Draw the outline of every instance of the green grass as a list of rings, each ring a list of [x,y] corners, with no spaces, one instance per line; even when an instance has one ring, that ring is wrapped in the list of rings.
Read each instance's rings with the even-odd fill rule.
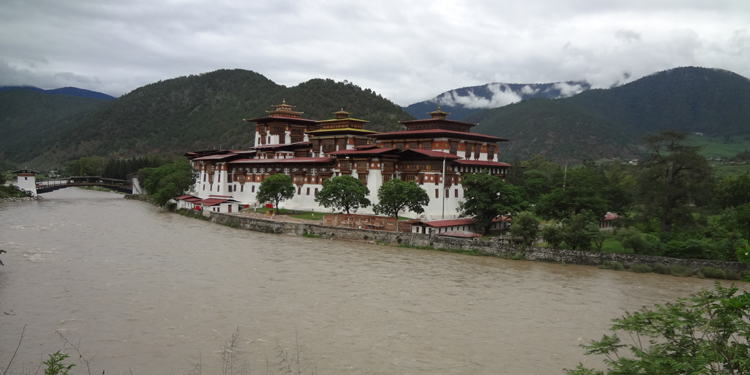
[[[699,136],[691,135],[688,139],[688,144],[702,147],[701,154],[707,157],[722,157],[729,158],[737,154],[746,150],[750,150],[750,141],[744,136],[739,136],[726,138],[722,136],[717,137],[705,136]]]
[[[330,213],[318,212],[307,211],[284,209],[280,209],[279,214],[287,215],[295,218],[307,220],[313,220],[318,221],[322,220],[324,215],[328,214]]]
[[[0,186],[0,199],[4,198],[19,197],[25,197],[26,195],[20,190],[14,186]]]
[[[602,248],[602,252],[613,253],[631,253],[634,252],[630,249],[626,249],[622,246],[621,242],[614,238],[610,237],[605,240]]]

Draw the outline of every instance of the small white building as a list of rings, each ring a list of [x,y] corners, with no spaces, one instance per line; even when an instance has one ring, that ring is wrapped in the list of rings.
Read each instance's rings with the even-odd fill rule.
[[[474,218],[466,218],[464,219],[441,220],[431,221],[417,221],[412,223],[412,233],[432,234],[430,233],[438,234],[457,231],[470,232],[474,232]]]
[[[17,187],[20,189],[31,193],[32,197],[37,195],[37,189],[35,177],[37,172],[32,170],[26,169],[25,169],[12,172],[17,176]]]

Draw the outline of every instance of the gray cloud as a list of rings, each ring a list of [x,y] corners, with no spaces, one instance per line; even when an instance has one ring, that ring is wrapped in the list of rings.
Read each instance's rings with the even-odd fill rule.
[[[750,77],[750,26],[750,2],[743,0],[695,0],[673,1],[619,0],[612,1],[580,0],[485,1],[459,2],[417,0],[408,2],[391,0],[356,2],[339,0],[177,1],[132,0],[127,2],[92,0],[4,0],[0,6],[0,84],[32,84],[46,89],[70,85],[119,95],[155,81],[227,68],[240,68],[256,71],[281,84],[292,86],[313,78],[345,79],[371,89],[402,105],[424,100],[451,89],[494,82],[533,83],[585,80],[595,87],[607,87],[672,67],[695,65],[725,69]],[[497,91],[497,102],[509,102],[516,99]],[[466,97],[471,105],[483,106],[489,104]]]

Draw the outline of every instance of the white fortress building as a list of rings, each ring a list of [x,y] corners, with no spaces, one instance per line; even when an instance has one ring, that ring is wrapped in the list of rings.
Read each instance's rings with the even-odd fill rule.
[[[257,203],[256,195],[264,178],[281,172],[290,176],[296,188],[295,198],[282,202],[283,208],[326,212],[313,200],[326,180],[337,176],[348,175],[359,179],[370,191],[369,200],[374,204],[378,202],[377,193],[382,184],[394,178],[417,183],[431,198],[423,214],[425,220],[458,218],[458,208],[464,194],[461,182],[462,175],[480,172],[485,169],[491,174],[504,177],[510,165],[496,161],[498,143],[508,140],[470,132],[474,124],[445,119],[448,113],[439,110],[429,113],[433,118],[401,122],[407,129],[403,131],[380,133],[363,129],[367,121],[348,117],[349,113],[342,110],[334,113],[337,118],[319,121],[301,118],[302,112],[293,111],[293,107],[284,102],[268,113],[267,117],[244,120],[256,126],[255,147],[247,151],[221,150],[190,152],[184,154],[198,173],[193,195],[205,199],[212,195],[229,197],[251,207]],[[373,212],[371,207],[361,209],[358,213],[369,214]],[[404,212],[402,216],[417,218],[416,213]]]

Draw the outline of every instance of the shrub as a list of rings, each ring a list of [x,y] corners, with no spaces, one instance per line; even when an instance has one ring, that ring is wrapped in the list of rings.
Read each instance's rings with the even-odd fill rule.
[[[653,266],[653,271],[654,273],[663,274],[670,274],[670,267],[665,265],[661,263],[658,263]]]
[[[732,270],[725,270],[725,278],[728,280],[742,280],[743,278],[743,274],[739,272]]]
[[[524,254],[521,252],[517,252],[510,258],[513,260],[523,260],[524,258]]]
[[[694,272],[693,270],[687,267],[679,265],[673,265],[669,267],[669,273],[672,275],[680,277],[686,277],[691,276]]]
[[[711,267],[701,267],[700,272],[703,275],[708,278],[719,279],[726,279],[726,275],[725,271],[722,270],[717,268]]]
[[[600,269],[610,269],[618,271],[621,271],[625,269],[622,263],[615,261],[609,262],[611,261],[605,261],[597,267]]]
[[[368,240],[369,239],[368,235],[364,235],[363,239],[364,237],[364,240]]]
[[[634,264],[630,267],[632,271],[638,273],[649,273],[653,271],[651,267],[645,264]]]

